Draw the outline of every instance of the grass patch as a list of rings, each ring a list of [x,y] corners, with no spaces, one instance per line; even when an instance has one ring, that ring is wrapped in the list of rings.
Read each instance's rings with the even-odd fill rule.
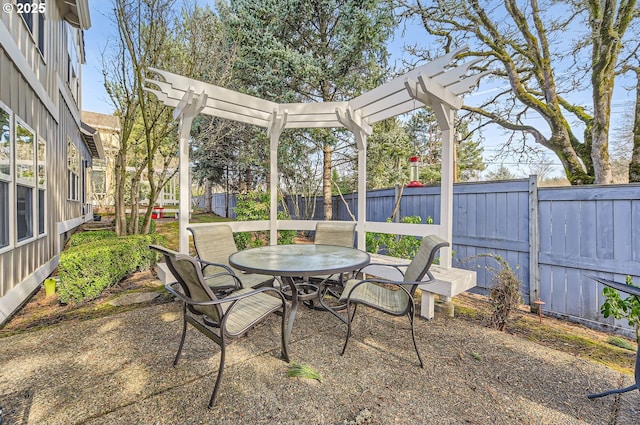
[[[179,246],[179,220],[173,221],[158,221],[156,224],[156,232],[162,235],[166,238],[167,242],[165,246],[170,249],[178,250]],[[225,222],[234,221],[230,219],[218,216],[212,213],[193,213],[189,222],[192,223],[208,223]],[[195,250],[192,245],[192,252],[195,252]]]
[[[582,326],[550,317],[544,317],[543,323],[539,323],[538,315],[519,310],[514,318],[507,326],[507,332],[551,348],[570,353],[576,356],[600,363],[625,374],[634,375],[635,349],[631,350],[612,345],[609,341],[612,336],[592,331]],[[483,297],[462,296],[453,298],[457,318],[481,324],[491,315],[490,305]]]
[[[287,371],[287,376],[292,377],[305,378],[310,379],[314,379],[322,383],[322,378],[320,374],[308,365],[295,362],[291,362]]]
[[[609,338],[607,342],[612,345],[628,350],[634,352],[636,352],[637,348],[631,343],[625,339],[623,338],[617,337],[613,337],[613,336]]]

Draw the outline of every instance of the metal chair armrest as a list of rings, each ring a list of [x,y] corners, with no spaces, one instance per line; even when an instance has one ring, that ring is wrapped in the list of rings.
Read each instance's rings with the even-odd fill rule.
[[[228,273],[235,275],[236,275],[233,269],[227,265],[225,264],[220,263],[216,263],[204,260],[201,259],[196,257],[195,259],[200,263],[204,265],[202,267],[203,271],[206,267],[214,266],[212,267],[218,267],[223,269]]]
[[[416,285],[433,283],[435,280],[434,276],[427,270],[427,275],[429,276],[429,280],[419,281],[393,281],[380,278],[371,278],[365,279],[360,281],[352,287],[350,291],[347,295],[347,298],[350,298],[351,293],[359,286],[366,283],[379,283],[387,285],[393,285],[397,286],[402,290],[403,290],[413,299],[411,295],[403,285]]]
[[[231,295],[227,297],[219,299],[206,301],[196,301],[175,289],[174,286],[179,285],[178,281],[170,284],[166,284],[165,287],[171,294],[177,297],[184,302],[191,305],[197,305],[202,306],[215,305],[225,303],[235,302],[241,299],[249,297],[261,292],[272,291],[278,294],[284,303],[284,298],[278,289],[270,287],[264,287],[255,289],[255,290],[238,295]]]
[[[409,266],[409,263],[403,264],[397,264],[399,265],[384,263],[370,263],[355,272],[358,273],[362,273],[367,267],[374,266],[379,266],[395,268],[403,277],[405,272],[405,271],[401,270],[401,267],[405,267]],[[364,271],[365,274],[367,272],[365,271]]]

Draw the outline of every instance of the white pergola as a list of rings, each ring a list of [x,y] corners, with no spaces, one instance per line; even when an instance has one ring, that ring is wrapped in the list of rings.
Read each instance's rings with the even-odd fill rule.
[[[454,66],[453,59],[466,48],[438,58],[351,100],[343,102],[297,103],[280,104],[161,70],[151,69],[159,78],[145,80],[149,85],[146,90],[153,93],[165,104],[174,108],[174,118],[179,121],[180,185],[179,222],[180,252],[189,253],[188,231],[190,206],[189,151],[188,146],[193,118],[201,113],[266,128],[270,141],[270,220],[264,224],[256,223],[243,230],[269,230],[271,244],[277,243],[277,229],[313,229],[314,222],[295,220],[277,221],[278,170],[277,165],[277,150],[281,132],[287,128],[346,128],[354,135],[358,152],[358,182],[357,247],[365,250],[365,235],[367,231],[413,235],[436,234],[452,242],[452,223],[454,128],[455,111],[461,108],[463,102],[460,96],[474,88],[482,74],[467,76],[467,72],[477,60]],[[442,162],[440,223],[435,225],[388,223],[366,222],[366,165],[367,137],[372,134],[372,125],[376,122],[412,111],[425,105],[432,108],[442,131]],[[444,249],[441,256],[441,267],[451,268],[450,249]]]

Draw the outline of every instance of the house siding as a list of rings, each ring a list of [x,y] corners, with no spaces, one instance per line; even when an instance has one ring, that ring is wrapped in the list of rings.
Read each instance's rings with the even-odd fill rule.
[[[44,56],[40,53],[35,40],[20,16],[15,12],[0,14],[0,45],[0,100],[12,113],[12,119],[19,120],[34,131],[36,143],[40,137],[46,145],[45,234],[39,234],[37,215],[38,185],[33,189],[35,193],[33,231],[34,237],[17,243],[15,213],[11,212],[9,221],[10,231],[9,246],[0,248],[0,324],[7,320],[28,298],[39,286],[42,281],[57,265],[58,254],[64,240],[90,212],[90,208],[82,203],[82,193],[77,201],[68,199],[67,156],[67,139],[71,140],[78,149],[79,156],[91,167],[91,155],[81,136],[79,108],[75,99],[67,83],[67,32],[56,3],[47,1],[46,6]],[[10,194],[10,205],[15,199],[16,175],[14,171]]]

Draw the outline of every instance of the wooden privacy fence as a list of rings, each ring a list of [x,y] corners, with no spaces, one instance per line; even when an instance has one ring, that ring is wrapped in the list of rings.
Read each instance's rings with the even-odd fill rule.
[[[453,267],[474,268],[478,273],[476,292],[487,294],[492,285],[493,274],[490,269],[498,265],[484,254],[498,255],[506,259],[522,281],[523,302],[530,303],[539,298],[545,303],[543,310],[547,313],[599,327],[614,326],[624,331],[629,329],[626,323],[603,318],[598,311],[603,302],[602,287],[587,277],[593,275],[624,281],[627,275],[631,275],[636,284],[640,284],[640,184],[596,186],[539,188],[536,175],[527,179],[496,182],[460,183],[454,185],[453,214]],[[404,188],[400,202],[400,216],[421,216],[424,224],[428,216],[439,224],[440,187]],[[367,194],[367,221],[383,222],[391,215],[398,193],[396,189],[371,190]],[[345,202],[353,214],[357,214],[357,194],[347,194],[342,198],[333,197],[334,220],[351,220]],[[311,200],[297,199],[301,212],[299,218],[322,220],[323,200],[318,197],[313,208]],[[213,211],[224,216],[224,194],[214,196]],[[287,198],[288,209],[293,212],[293,199]],[[229,204],[236,205],[233,196]]]

